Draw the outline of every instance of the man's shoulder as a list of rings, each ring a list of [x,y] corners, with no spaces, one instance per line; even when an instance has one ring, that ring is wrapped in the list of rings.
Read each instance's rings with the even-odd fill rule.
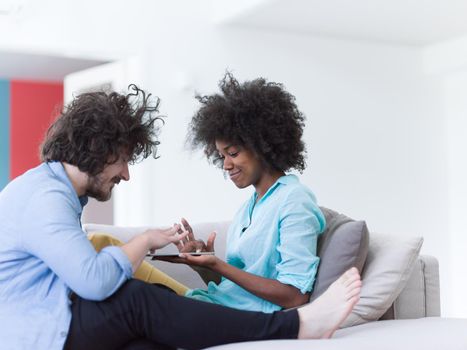
[[[55,198],[72,196],[72,192],[68,185],[65,183],[51,171],[47,163],[43,163],[38,166],[27,171],[10,182],[2,192],[3,197],[7,202],[16,201],[43,201],[47,196],[47,201],[55,197]]]

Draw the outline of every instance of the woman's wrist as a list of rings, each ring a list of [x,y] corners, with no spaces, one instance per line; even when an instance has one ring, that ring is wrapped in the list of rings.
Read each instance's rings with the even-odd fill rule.
[[[208,266],[206,267],[213,271],[220,273],[222,268],[222,265],[227,263],[217,257],[215,257],[214,261]]]

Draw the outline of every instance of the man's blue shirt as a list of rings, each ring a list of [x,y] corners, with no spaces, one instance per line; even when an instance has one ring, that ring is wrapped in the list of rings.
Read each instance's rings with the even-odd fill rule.
[[[285,284],[294,286],[303,293],[310,292],[313,286],[319,262],[317,255],[317,242],[318,236],[325,228],[325,218],[318,206],[312,192],[305,186],[301,184],[295,175],[286,175],[278,179],[258,202],[256,193],[240,208],[229,228],[227,239],[226,259],[228,263],[244,271],[263,277],[277,280]],[[189,290],[186,295],[196,299],[244,310],[270,312],[281,310],[280,306],[254,295],[228,279],[224,278],[218,285],[213,282],[209,283],[207,290],[197,289]]]
[[[0,346],[1,350],[36,349],[63,349],[71,319],[70,296],[71,291],[84,298],[92,300],[102,300],[113,294],[132,274],[131,263],[119,247],[108,247],[97,253],[81,228],[80,219],[82,210],[87,201],[86,197],[78,197],[61,163],[53,162],[42,164],[12,181],[0,194]]]

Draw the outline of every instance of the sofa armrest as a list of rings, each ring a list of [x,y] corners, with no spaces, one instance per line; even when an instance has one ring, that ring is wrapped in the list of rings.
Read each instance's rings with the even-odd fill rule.
[[[405,287],[399,295],[391,307],[381,319],[411,319],[435,316],[440,316],[440,301],[439,268],[437,259],[431,256],[425,255],[421,255],[415,262],[413,271]]]
[[[440,290],[439,267],[438,261],[435,257],[429,256],[422,256],[425,267],[425,277],[426,299],[426,317],[437,317],[441,316],[440,295]]]

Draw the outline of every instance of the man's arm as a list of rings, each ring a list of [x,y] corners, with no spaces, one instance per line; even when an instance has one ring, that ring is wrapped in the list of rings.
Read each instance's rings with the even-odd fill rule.
[[[20,218],[23,228],[22,242],[25,250],[44,262],[68,287],[81,297],[92,300],[102,300],[113,294],[125,281],[132,277],[133,269],[139,265],[149,249],[155,249],[166,242],[168,238],[164,236],[160,236],[156,230],[147,231],[124,248],[113,246],[106,247],[97,253],[80,226],[76,209],[72,199],[66,192],[59,189],[45,189],[32,195],[25,207],[22,218]],[[168,237],[178,237],[172,236],[176,229],[168,232]]]

